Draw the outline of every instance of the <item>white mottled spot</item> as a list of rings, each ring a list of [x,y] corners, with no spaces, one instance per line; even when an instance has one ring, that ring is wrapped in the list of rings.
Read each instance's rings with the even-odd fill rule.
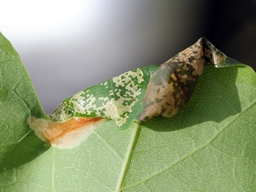
[[[106,117],[115,120],[118,126],[120,126],[124,124],[132,111],[132,107],[135,105],[138,100],[138,97],[141,93],[141,89],[139,85],[144,81],[143,76],[143,72],[139,69],[133,71],[129,71],[111,79],[113,84],[110,89],[107,85],[109,85],[108,81],[100,84],[99,86],[102,86],[102,90],[107,90],[108,94],[106,96],[106,91],[101,95],[97,92],[97,99],[91,90],[90,95],[88,90],[82,91],[74,95],[70,100],[69,106],[71,106],[74,111],[74,113],[78,113],[88,115],[95,113],[99,117]],[[68,114],[64,115],[60,115],[56,118],[56,110],[52,116],[54,119],[59,119],[63,120],[69,116]],[[63,106],[60,106],[60,114],[66,113],[65,108],[63,103]],[[100,88],[96,90],[101,90]]]

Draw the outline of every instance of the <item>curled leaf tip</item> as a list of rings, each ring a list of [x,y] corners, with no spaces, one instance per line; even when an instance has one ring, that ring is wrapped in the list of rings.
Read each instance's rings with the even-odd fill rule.
[[[223,53],[219,50],[211,43],[205,38],[202,37],[194,44],[176,55],[164,63],[151,75],[143,102],[144,106],[143,110],[138,117],[140,121],[144,122],[150,119],[155,116],[159,116],[160,115],[164,117],[170,118],[176,115],[180,110],[189,100],[191,96],[194,91],[199,78],[203,71],[205,64],[211,64],[218,68],[221,67],[228,67],[232,66],[237,65],[238,61],[232,60],[235,62],[230,62],[231,58],[228,57]]]

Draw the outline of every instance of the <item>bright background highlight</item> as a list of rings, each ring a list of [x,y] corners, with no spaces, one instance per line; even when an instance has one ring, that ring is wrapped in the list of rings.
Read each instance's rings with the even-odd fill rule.
[[[225,19],[219,20],[215,19],[219,7],[226,4],[221,1],[168,1],[162,0],[158,1],[140,0],[119,1],[111,0],[76,0],[72,1],[48,0],[41,1],[17,0],[1,1],[0,12],[0,30],[12,43],[20,55],[31,76],[37,93],[46,111],[50,113],[61,102],[66,98],[85,88],[101,82],[126,71],[145,65],[162,63],[197,40],[200,36],[205,36],[224,52],[230,51],[229,45],[233,46],[236,35],[229,39],[233,31],[229,31],[219,27]],[[233,55],[231,51],[229,55],[239,60],[239,54]],[[247,8],[244,14],[249,12]],[[216,40],[222,40],[221,44]],[[222,36],[226,37],[224,42]],[[224,36],[226,31],[228,35]]]

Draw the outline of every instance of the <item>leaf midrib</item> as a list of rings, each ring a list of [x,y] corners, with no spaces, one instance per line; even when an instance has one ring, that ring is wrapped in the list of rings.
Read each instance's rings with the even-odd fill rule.
[[[139,123],[135,122],[133,122],[133,126],[130,127],[130,129],[134,129],[133,130],[131,134],[131,137],[127,150],[123,163],[120,173],[118,181],[116,187],[115,191],[117,192],[121,191],[121,186],[125,177],[126,173],[127,169],[128,170],[132,156],[132,153],[137,142],[138,137],[141,129],[141,125]]]

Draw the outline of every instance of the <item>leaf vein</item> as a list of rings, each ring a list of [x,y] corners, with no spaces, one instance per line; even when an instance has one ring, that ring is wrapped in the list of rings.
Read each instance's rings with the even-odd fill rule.
[[[121,155],[115,150],[114,149],[106,140],[107,139],[105,139],[95,131],[94,134],[103,142],[105,142],[103,143],[109,147],[107,148],[109,148],[115,153],[113,154],[117,154],[115,155],[121,159],[123,159]]]
[[[161,170],[157,172],[156,172],[148,177],[139,181],[135,182],[132,184],[128,185],[124,187],[123,188],[123,189],[127,189],[138,185],[145,182],[146,181],[150,180],[152,178],[157,176],[166,171],[170,169],[181,162],[185,160],[194,154],[208,146],[221,134],[224,130],[232,124],[244,113],[255,105],[255,102],[254,102],[246,108],[239,114],[235,116],[236,117],[221,129],[210,139],[198,148],[197,149],[192,151],[186,155],[185,155],[175,162],[166,167]]]
[[[117,181],[116,189],[115,191],[117,192],[122,190],[121,186],[124,178],[129,167],[132,156],[132,153],[137,142],[136,142],[140,133],[141,127],[139,123],[135,123],[134,121],[134,126],[130,128],[133,128],[133,131],[131,135],[131,139],[128,146],[126,155],[124,159],[123,165],[120,173],[118,183]]]

